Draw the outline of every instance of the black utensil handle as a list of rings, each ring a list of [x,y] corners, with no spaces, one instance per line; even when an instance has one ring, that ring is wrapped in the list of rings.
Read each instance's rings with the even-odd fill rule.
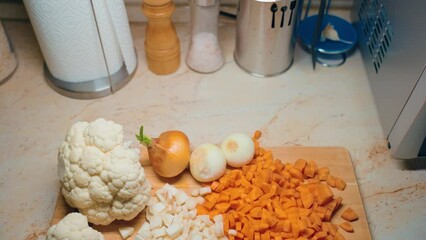
[[[292,20],[293,12],[296,6],[297,0],[295,0],[291,2],[290,5],[290,9],[291,11],[289,20],[288,25],[289,27],[291,24]]]
[[[281,29],[284,25],[285,11],[286,13],[287,7],[288,6],[283,6],[284,7],[281,7],[282,16],[281,18],[280,27]]]
[[[276,13],[278,11],[278,7],[276,3],[272,4],[270,9],[272,13],[272,17],[271,28],[275,28],[275,11]]]
[[[313,66],[313,69],[315,69],[316,59],[316,46],[320,37],[323,19],[324,15],[325,5],[325,0],[321,0],[316,24],[313,35],[312,34],[311,50]]]

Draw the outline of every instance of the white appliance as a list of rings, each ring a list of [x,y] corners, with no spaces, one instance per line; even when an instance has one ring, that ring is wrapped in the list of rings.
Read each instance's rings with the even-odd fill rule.
[[[392,155],[397,158],[408,159],[426,157],[426,70],[426,33],[424,25],[426,21],[426,1],[416,0],[399,1],[391,0],[354,0],[352,19],[359,36],[359,43],[365,65],[383,129],[387,137]]]

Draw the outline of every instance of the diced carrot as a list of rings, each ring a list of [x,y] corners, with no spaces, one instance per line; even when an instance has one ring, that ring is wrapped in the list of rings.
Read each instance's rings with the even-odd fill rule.
[[[326,181],[329,186],[334,188],[335,186],[336,188],[336,178],[332,175],[328,175]]]
[[[344,190],[346,186],[346,182],[340,178],[336,177],[335,178],[335,184],[337,189],[341,191],[343,191]]]
[[[262,134],[263,133],[259,130],[256,130],[253,135],[253,139],[256,140],[260,139],[260,138]]]
[[[254,201],[260,197],[264,194],[262,190],[258,187],[257,186],[253,186],[253,187],[249,194],[249,199],[252,201]]]
[[[266,193],[270,192],[271,184],[268,182],[261,182],[260,187],[263,192]]]
[[[316,184],[320,182],[319,179],[312,178],[308,178],[310,179],[307,179],[308,184]]]
[[[324,214],[324,216],[323,220],[327,222],[329,222],[331,220],[332,214],[332,210],[331,210],[327,208]]]
[[[228,214],[229,220],[229,227],[231,228],[235,228],[236,226],[236,224],[235,219],[233,214]]]
[[[240,232],[238,232],[236,238],[239,239],[243,239],[244,237],[244,235]]]
[[[294,166],[296,168],[301,172],[303,172],[307,164],[307,161],[303,159],[299,159],[295,161]]]
[[[283,221],[283,231],[286,232],[291,232],[291,221],[287,219]]]
[[[322,183],[318,184],[315,194],[316,192],[315,196],[317,201],[319,205],[323,205],[326,204],[332,200],[334,196],[333,192],[331,190],[328,185]]]
[[[350,222],[354,221],[358,219],[358,216],[354,210],[350,207],[348,207],[341,215],[342,218]]]
[[[282,208],[276,208],[274,209],[276,216],[280,219],[285,219],[287,218],[287,214],[285,212]]]
[[[220,213],[224,213],[230,208],[231,204],[226,202],[221,202],[223,203],[218,203],[215,205],[215,209],[219,211]]]
[[[211,191],[216,191],[217,187],[221,184],[217,181],[213,181],[210,186],[210,188],[213,190]]]
[[[298,221],[292,221],[291,228],[291,232],[292,230],[293,236],[294,238],[298,238],[300,234],[300,228],[297,222]]]
[[[309,214],[309,220],[310,218],[311,222],[320,226],[322,222],[321,219],[316,212],[311,212],[310,216]]]
[[[208,216],[209,214],[210,219],[213,220],[213,219],[216,215],[220,214],[220,212],[216,210],[211,210],[213,211],[209,211]]]
[[[330,234],[333,236],[335,236],[338,230],[338,226],[332,223],[330,223],[329,226]]]
[[[290,173],[290,175],[297,179],[300,179],[298,180],[302,181],[304,180],[304,176],[303,175],[300,171],[300,170],[294,167],[292,168],[290,168],[288,172]]]
[[[237,231],[241,231],[242,227],[242,222],[236,222],[236,227],[235,228]]]
[[[213,207],[215,205],[220,195],[219,193],[211,193],[207,195],[206,194],[205,199],[206,201],[211,203]]]
[[[338,198],[334,199],[330,202],[324,205],[324,206],[332,211],[332,213],[334,213],[340,205],[338,200],[336,199]]]
[[[208,210],[212,210],[214,208],[214,204],[208,201],[206,201],[203,205],[203,207],[207,209]]]
[[[270,240],[271,238],[270,239],[270,235],[269,231],[264,232],[266,233],[261,234],[261,240]]]
[[[255,240],[261,240],[261,237],[259,232],[255,232],[254,239]]]
[[[313,236],[315,237],[319,240],[325,239],[327,236],[328,235],[327,232],[321,231],[319,232],[318,232]]]
[[[230,214],[223,214],[223,228],[225,233],[227,234],[230,228],[229,215]]]
[[[197,205],[196,210],[197,208],[197,214],[200,215],[207,215],[209,212],[209,210],[208,210],[204,207],[201,205]]]
[[[245,223],[242,229],[241,228],[241,233],[245,235],[244,236],[248,237],[250,233],[250,226],[247,221],[246,225]]]
[[[319,177],[319,180],[324,181],[326,181],[328,176],[330,173],[330,172],[329,168],[325,167],[322,167],[318,169],[317,173]]]
[[[304,207],[306,208],[310,208],[312,205],[314,201],[314,197],[313,195],[309,190],[305,190],[305,191],[300,192],[301,201],[302,201]]]
[[[230,200],[230,196],[223,194],[221,194],[217,200],[217,203],[228,203]]]
[[[349,222],[344,222],[342,223],[338,226],[347,232],[352,232],[350,233],[354,232],[354,230],[352,226]]]
[[[293,234],[292,233],[282,232],[280,233],[282,234],[280,234],[282,238],[287,239],[294,239],[293,236]]]
[[[256,207],[250,210],[250,216],[254,217],[252,218],[260,219],[262,215],[261,216],[262,212],[262,208],[260,207]]]
[[[301,220],[305,222],[306,227],[308,228],[312,227],[312,224],[308,216],[301,216]]]
[[[303,236],[310,239],[315,233],[316,231],[312,228],[308,228],[302,233],[302,237]]]

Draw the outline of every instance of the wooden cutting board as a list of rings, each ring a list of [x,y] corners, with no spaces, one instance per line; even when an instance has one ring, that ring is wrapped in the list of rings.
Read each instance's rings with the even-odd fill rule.
[[[343,197],[342,206],[333,218],[332,222],[337,224],[344,221],[340,217],[341,212],[349,206],[355,210],[359,217],[357,221],[351,223],[354,228],[354,233],[347,233],[341,229],[338,230],[348,240],[356,240],[360,239],[367,240],[371,239],[369,228],[367,221],[363,204],[349,153],[346,149],[338,147],[276,147],[270,148],[273,152],[274,158],[279,159],[284,162],[293,162],[301,158],[307,160],[313,160],[317,162],[319,167],[324,166],[329,167],[331,174],[341,178],[348,184],[344,191],[339,191],[333,188],[334,195]],[[172,184],[177,187],[184,190],[189,194],[191,189],[202,186],[194,180],[188,171],[175,178],[169,179],[162,178],[155,174],[151,167],[144,167],[147,177],[151,183],[153,188],[152,193],[160,188],[166,183]],[[107,226],[91,226],[104,234],[105,240],[115,240],[122,239],[118,232],[118,228],[124,226],[130,226],[135,228],[134,236],[144,221],[144,212],[143,212],[130,222],[122,221],[116,221]],[[51,224],[55,224],[63,218],[67,214],[76,210],[68,207],[61,193],[59,194],[54,214],[52,219]]]

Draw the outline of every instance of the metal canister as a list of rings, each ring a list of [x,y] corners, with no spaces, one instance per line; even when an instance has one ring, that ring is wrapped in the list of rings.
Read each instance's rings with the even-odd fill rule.
[[[296,39],[296,29],[299,18],[301,7],[301,0],[239,0],[237,14],[236,49],[235,47],[234,57],[237,63],[241,68],[255,76],[271,76],[279,74],[287,70],[292,64]]]

